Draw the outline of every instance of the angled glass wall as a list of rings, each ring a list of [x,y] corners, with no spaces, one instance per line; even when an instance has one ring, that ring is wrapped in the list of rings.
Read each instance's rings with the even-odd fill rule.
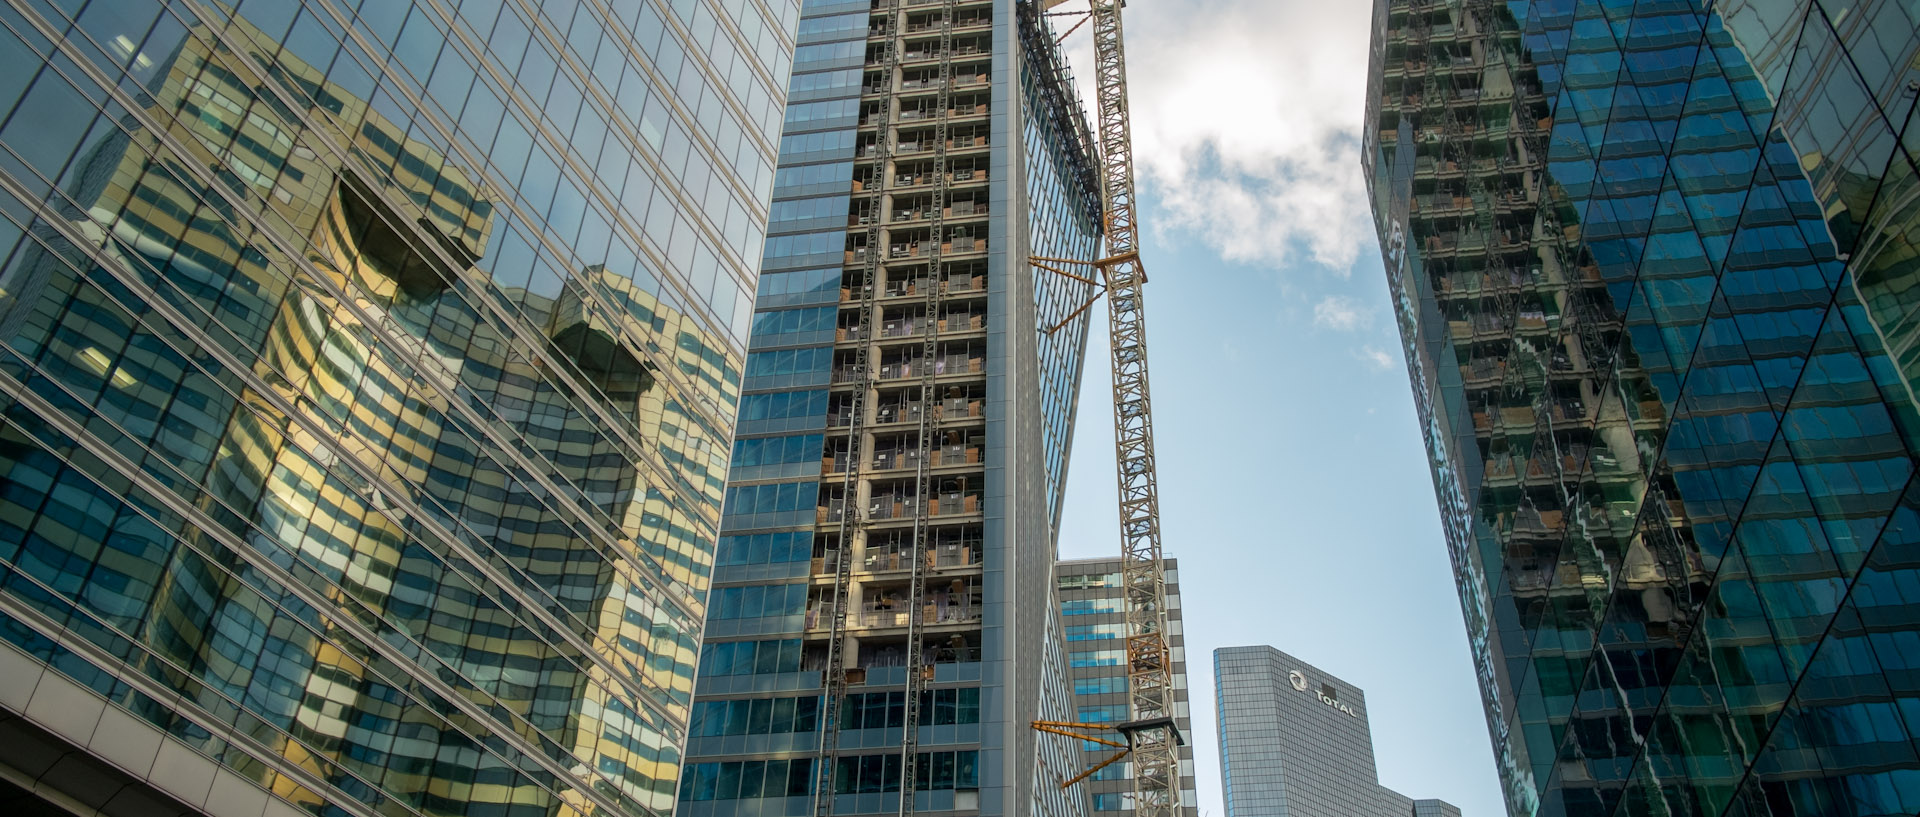
[[[1365,166],[1510,813],[1516,814],[1883,815],[1920,809],[1920,691],[1910,670],[1920,629],[1920,597],[1907,593],[1920,525],[1913,475],[1920,430],[1911,395],[1911,274],[1920,10],[1910,3],[1785,0],[1464,3],[1382,2],[1376,5]]]
[[[797,6],[775,2],[502,2],[73,0],[0,3],[0,535],[0,676],[38,682],[7,687],[5,729],[86,750],[55,756],[138,786],[76,786],[58,794],[98,808],[97,798],[146,797],[198,810],[368,815],[666,813],[673,805],[729,452]]]

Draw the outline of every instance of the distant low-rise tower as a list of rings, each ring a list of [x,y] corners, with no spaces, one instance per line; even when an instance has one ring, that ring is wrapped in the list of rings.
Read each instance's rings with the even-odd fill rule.
[[[1073,721],[1093,723],[1124,721],[1130,719],[1125,645],[1126,621],[1119,559],[1081,559],[1060,561],[1054,570],[1076,708]],[[1188,742],[1181,750],[1182,786],[1180,805],[1184,817],[1198,817],[1198,797],[1195,786],[1185,646],[1177,559],[1166,559],[1168,642],[1172,655],[1172,673],[1177,726]],[[1131,810],[1131,764],[1121,762],[1100,771],[1084,783],[1091,795],[1095,814],[1116,815]],[[1090,743],[1083,746],[1085,769],[1113,755],[1112,748]]]
[[[1226,817],[1461,817],[1458,808],[1437,799],[1414,800],[1378,784],[1365,695],[1361,689],[1271,646],[1217,648],[1213,653],[1218,733]]]

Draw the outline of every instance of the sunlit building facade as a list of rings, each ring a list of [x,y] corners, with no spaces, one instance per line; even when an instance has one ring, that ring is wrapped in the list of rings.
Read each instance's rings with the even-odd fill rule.
[[[0,4],[0,642],[0,726],[8,791],[82,813],[409,815],[667,814],[674,804],[779,128],[798,6],[780,2],[505,2],[79,0]]]
[[[797,49],[743,387],[742,404],[679,806],[684,816],[903,814],[1085,816],[1085,791],[1059,788],[1079,761],[1075,743],[1031,730],[1034,719],[1071,720],[1073,707],[1050,578],[1067,451],[1087,331],[1088,284],[1030,267],[1028,256],[1089,259],[1098,243],[1098,206],[1086,126],[1052,33],[1035,5],[1011,0],[805,0],[799,17]]]
[[[1897,1],[1743,0],[1619,3],[1382,0],[1376,4],[1364,164],[1509,812],[1516,815],[1892,815],[1920,811],[1920,594],[1912,591],[1920,550],[1920,486],[1911,485],[1920,430],[1912,401],[1916,254],[1920,217],[1914,118],[1920,87],[1920,7]]]

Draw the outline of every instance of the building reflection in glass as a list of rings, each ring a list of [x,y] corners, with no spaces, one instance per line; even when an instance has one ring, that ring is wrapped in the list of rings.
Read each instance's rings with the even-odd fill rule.
[[[752,266],[714,238],[729,231],[727,206],[677,223],[667,194],[689,194],[695,170],[658,177],[657,153],[563,141],[562,111],[526,105],[533,82],[571,83],[592,40],[535,38],[510,88],[487,74],[504,53],[476,60],[451,31],[467,37],[531,23],[524,10],[466,2],[456,17],[367,0],[349,28],[320,3],[245,2],[230,19],[222,6],[95,0],[74,13],[0,7],[0,101],[14,112],[0,130],[0,625],[9,640],[281,797],[315,814],[656,814],[671,809],[736,400],[744,323],[737,318],[738,284]],[[642,124],[607,124],[606,109],[637,102],[575,96],[566,115],[601,119],[598,138],[647,141]],[[709,201],[723,185],[762,190],[749,162],[697,170]],[[594,67],[636,76],[657,54],[608,52]],[[770,159],[772,145],[728,113],[735,147]],[[660,25],[650,6],[629,28],[601,26],[611,48]],[[668,226],[646,228],[649,196]],[[686,163],[686,126],[672,122]]]
[[[1920,495],[1911,483],[1920,431],[1911,396],[1912,255],[1914,82],[1920,23],[1911,4],[1768,0],[1619,4],[1378,2],[1365,165],[1510,812],[1517,814],[1883,815],[1920,811],[1920,681],[1920,594],[1910,591],[1920,540]]]

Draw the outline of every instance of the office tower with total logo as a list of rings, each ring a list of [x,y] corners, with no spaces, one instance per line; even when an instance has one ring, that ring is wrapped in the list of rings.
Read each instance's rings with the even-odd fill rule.
[[[1213,654],[1217,726],[1226,817],[1460,817],[1458,808],[1437,799],[1414,800],[1378,784],[1365,694],[1357,687],[1270,646],[1217,648]]]
[[[1920,811],[1920,594],[1912,591],[1920,554],[1920,421],[1914,406],[1920,263],[1920,6],[1898,0],[1673,0],[1635,3],[1378,0],[1375,9],[1363,161],[1506,801],[1512,815],[1703,815],[1856,817]]]
[[[1125,644],[1126,625],[1119,559],[1079,559],[1059,561],[1055,567],[1055,584],[1061,611],[1075,707],[1073,720],[1083,723],[1117,722],[1130,720]],[[1194,782],[1193,749],[1184,631],[1177,559],[1166,559],[1167,619],[1176,725],[1186,740],[1181,750],[1182,771],[1181,810],[1186,817],[1198,817],[1198,796]],[[1095,815],[1114,815],[1131,810],[1131,764],[1122,760],[1097,772],[1085,782]],[[1089,769],[1114,755],[1114,748],[1084,742],[1080,765],[1072,774]]]
[[[1030,721],[1071,719],[1071,692],[1051,580],[1059,506],[1087,328],[1088,283],[1030,267],[1028,257],[1091,258],[1100,224],[1091,142],[1070,78],[1040,9],[1022,0],[805,0],[802,11],[740,410],[678,808],[685,817],[907,814],[1075,817],[1086,813],[1084,789],[1059,787],[1080,752],[1069,739],[1035,733]]]
[[[666,815],[673,808],[734,419],[798,8],[785,0],[459,0],[69,0],[0,3],[0,799],[12,808],[109,815]]]

